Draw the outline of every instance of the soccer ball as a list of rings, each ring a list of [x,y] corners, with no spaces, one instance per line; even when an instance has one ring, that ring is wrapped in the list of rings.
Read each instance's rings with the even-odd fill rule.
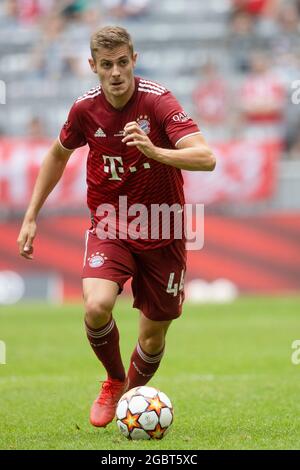
[[[131,440],[138,440],[161,439],[166,435],[173,421],[173,406],[166,394],[153,387],[142,386],[131,389],[122,396],[117,405],[116,414],[117,425],[121,433],[127,438]]]

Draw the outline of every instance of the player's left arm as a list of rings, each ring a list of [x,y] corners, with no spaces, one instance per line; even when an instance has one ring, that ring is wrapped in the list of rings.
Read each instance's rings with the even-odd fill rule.
[[[149,138],[136,122],[129,122],[124,129],[124,137],[122,141],[124,143],[128,146],[136,146],[139,150],[141,152],[149,158],[160,162],[183,170],[198,171],[213,171],[216,165],[216,159],[211,149],[205,140],[203,136],[199,133],[181,139],[177,146],[177,149],[169,149],[157,147],[153,144]]]

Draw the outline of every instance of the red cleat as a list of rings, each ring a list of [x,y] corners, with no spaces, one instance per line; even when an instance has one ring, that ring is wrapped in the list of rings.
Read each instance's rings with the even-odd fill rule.
[[[90,415],[90,420],[91,424],[97,427],[104,427],[111,422],[114,418],[117,405],[118,401],[125,392],[127,381],[120,381],[116,379],[110,379],[110,378],[103,382],[101,391],[99,395],[92,405]]]

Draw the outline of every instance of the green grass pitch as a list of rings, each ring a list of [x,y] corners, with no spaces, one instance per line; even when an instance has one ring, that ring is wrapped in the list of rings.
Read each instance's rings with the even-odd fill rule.
[[[90,406],[98,392],[99,382],[105,375],[85,337],[82,319],[82,306],[77,304],[57,307],[40,304],[0,307],[0,339],[6,343],[7,363],[0,366],[0,449],[164,449],[300,449],[300,365],[293,365],[291,360],[293,340],[300,339],[300,298],[285,298],[242,298],[229,305],[212,305],[194,306],[186,304],[183,316],[174,322],[169,331],[165,356],[158,372],[150,383],[167,393],[174,403],[175,417],[171,432],[161,441],[128,441],[120,434],[114,422],[105,429],[92,428],[88,420]],[[138,314],[126,300],[120,299],[115,310],[121,337],[121,347],[126,367],[136,340]]]

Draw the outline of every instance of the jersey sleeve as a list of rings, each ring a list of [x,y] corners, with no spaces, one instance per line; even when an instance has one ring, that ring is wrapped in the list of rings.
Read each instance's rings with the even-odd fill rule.
[[[62,146],[68,150],[72,150],[82,146],[86,145],[87,141],[83,132],[82,127],[80,123],[78,106],[75,102],[70,110],[70,111],[67,119],[62,128],[59,136],[59,140]]]
[[[173,95],[168,91],[157,99],[155,110],[157,121],[164,129],[171,143],[176,147],[181,140],[188,136],[201,133],[197,125],[186,113]]]

